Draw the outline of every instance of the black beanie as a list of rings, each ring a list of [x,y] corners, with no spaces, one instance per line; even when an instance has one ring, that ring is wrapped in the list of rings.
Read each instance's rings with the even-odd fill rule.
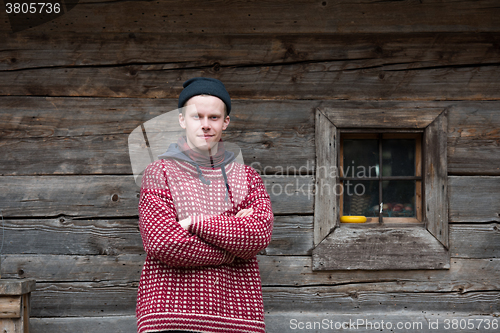
[[[227,110],[227,114],[229,115],[231,108],[231,102],[229,94],[221,81],[216,79],[203,77],[197,77],[188,80],[184,82],[183,86],[184,88],[180,94],[178,104],[179,109],[183,107],[184,105],[191,97],[204,94],[214,96],[219,98],[225,103]]]

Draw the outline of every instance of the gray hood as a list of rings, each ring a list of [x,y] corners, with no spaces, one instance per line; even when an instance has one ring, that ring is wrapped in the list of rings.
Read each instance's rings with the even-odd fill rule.
[[[200,168],[199,169],[199,164],[183,152],[179,147],[177,143],[171,143],[166,152],[158,156],[159,159],[174,159],[184,161],[189,163],[196,167],[198,172],[198,177],[200,181],[207,185],[210,185],[210,180],[205,179]],[[236,157],[235,153],[231,151],[225,150],[224,154],[224,158],[222,162],[210,166],[214,168],[220,167],[225,182],[226,188],[226,195],[225,200],[228,201],[229,191],[229,186],[225,169],[225,165],[230,163],[234,161]]]

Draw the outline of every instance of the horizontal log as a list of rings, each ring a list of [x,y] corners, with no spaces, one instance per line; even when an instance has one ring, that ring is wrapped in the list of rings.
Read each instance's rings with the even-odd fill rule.
[[[30,139],[5,139],[0,144],[0,152],[6,159],[0,168],[0,172],[4,175],[46,175],[69,174],[133,174],[128,146],[128,134],[117,135],[58,137]],[[241,150],[245,164],[251,165],[260,172],[264,171],[270,173],[300,172],[312,173],[314,165],[314,153],[312,149],[303,149],[304,146],[312,147],[314,140],[313,134],[305,134],[299,135],[295,132],[276,131],[256,132],[249,131],[241,132],[227,131],[222,138],[225,142],[236,144]],[[175,144],[179,136],[184,134],[180,133],[172,140]],[[166,149],[160,153],[154,154],[154,158],[163,153]],[[295,156],[292,161],[288,156]],[[150,162],[148,154],[146,163]]]
[[[51,283],[37,282],[37,290],[31,294],[31,316],[38,317],[81,316],[131,315],[135,313],[138,282],[127,283],[114,281],[107,282],[94,282]]]
[[[4,220],[4,230],[8,236],[4,241],[2,254],[11,254],[97,255],[101,254],[106,255],[144,254],[142,242],[138,229],[138,218],[126,219],[100,220],[78,220],[63,216],[51,219]],[[460,258],[500,258],[500,236],[498,224],[492,224],[453,224],[449,225],[450,235],[450,251],[451,257]],[[312,216],[285,216],[275,216],[272,239],[270,244],[263,253],[270,255],[310,255],[313,247],[312,228]]]
[[[63,215],[85,219],[89,218],[124,217],[135,217],[139,215],[137,210],[140,188],[135,184],[133,176],[42,176],[38,177],[10,176],[2,176],[0,180],[0,193],[10,193],[3,200],[2,212],[4,217],[55,217]],[[313,195],[312,176],[285,177],[281,176],[269,176],[263,175],[262,179],[271,198],[274,214],[282,215],[289,214],[312,214],[312,201]]]
[[[500,222],[500,177],[490,177],[486,176],[478,177],[460,177],[452,176],[448,178],[449,210],[449,220],[452,222]]]
[[[291,333],[299,331],[310,332],[321,332],[352,331],[365,333],[386,332],[411,333],[415,332],[424,333],[443,333],[452,331],[452,325],[457,328],[454,332],[467,333],[475,333],[486,327],[492,327],[492,323],[497,323],[496,314],[471,315],[467,313],[453,311],[446,307],[441,311],[417,311],[397,310],[386,312],[382,308],[378,311],[353,314],[346,311],[330,311],[326,309],[322,311],[300,311],[266,312],[266,332],[279,333]]]
[[[264,64],[249,66],[228,66],[215,71],[210,68],[164,70],[162,65],[153,65],[139,64],[119,66],[26,69],[21,71],[7,71],[2,73],[4,85],[0,84],[0,95],[99,97],[173,98],[178,97],[178,90],[171,89],[169,82],[182,82],[187,79],[200,76],[216,77],[224,83],[233,98],[272,99],[325,99],[394,100],[499,100],[500,96],[496,88],[500,75],[500,68],[499,64],[477,65],[457,65],[422,67],[401,70],[399,65],[389,65],[345,70],[346,63],[335,61],[320,61],[316,62],[296,63],[271,66]]]
[[[310,255],[313,248],[313,216],[276,216],[274,222],[271,242],[264,252],[267,255],[281,255],[285,256],[294,255]]]
[[[336,286],[338,291],[355,289],[367,291],[408,292],[449,292],[492,291],[500,289],[500,283],[497,277],[497,273],[500,268],[500,259],[470,259],[452,258],[450,270],[413,270],[353,271],[312,271],[311,264],[311,258],[307,256],[258,256],[262,282],[263,287],[302,287],[322,285]],[[145,259],[144,255],[133,255],[126,254],[115,256],[27,255],[6,255],[2,262],[3,278],[32,278],[37,279],[37,283],[82,282],[90,282],[94,283],[112,281],[115,285],[137,282]]]
[[[269,287],[263,289],[264,303],[266,310],[271,312],[284,311],[304,311],[317,312],[324,311],[356,313],[360,314],[381,311],[391,312],[403,309],[407,311],[423,311],[427,312],[440,311],[444,308],[475,315],[498,312],[500,305],[500,295],[499,291],[462,293],[458,292],[444,293],[397,292],[359,291],[353,285],[350,291],[337,291],[335,287],[316,287],[294,288]]]
[[[4,220],[4,229],[8,237],[4,240],[2,254],[39,254],[82,255],[111,255],[140,254],[144,253],[142,241],[138,228],[138,218],[126,219],[98,220],[89,220],[73,219],[63,216],[51,219]],[[270,255],[309,255],[312,247],[312,216],[285,216],[275,216],[273,232],[271,243],[264,252]]]
[[[145,122],[170,112],[176,113],[178,109],[177,95],[172,99],[120,98],[79,98],[2,96],[0,99],[2,106],[0,110],[0,136],[4,139],[27,139],[59,137],[69,138],[83,136],[97,136],[129,134],[136,128]],[[255,132],[278,131],[294,131],[298,136],[314,132],[314,108],[319,105],[320,101],[286,101],[234,100],[232,104],[232,111],[230,115],[230,124],[227,131],[237,133],[246,131]],[[181,129],[176,124],[175,129]]]
[[[172,0],[154,2],[130,1],[123,3],[119,1],[110,1],[106,2],[94,1],[80,2],[68,12],[63,11],[58,17],[36,27],[39,31],[47,33],[69,31],[75,31],[99,33],[116,32],[156,32],[168,34],[173,33],[244,33],[315,33],[404,32],[450,32],[500,31],[497,18],[500,11],[495,0],[483,0],[470,3],[458,3],[450,1],[439,1],[400,3],[396,2],[364,2],[360,0],[345,2],[336,1],[312,2],[306,0],[262,2],[224,2],[216,4],[201,4],[194,0],[179,3]],[[4,14],[0,27],[4,31],[21,31],[30,28],[34,23],[26,20],[26,15],[11,16],[9,21]]]
[[[94,217],[130,217],[137,216],[137,208],[139,192],[139,188],[134,182],[132,176],[51,176],[31,177],[5,176],[0,178],[0,192],[9,194],[3,201],[3,217],[41,217],[65,215],[82,218]],[[500,216],[498,212],[499,194],[499,177],[450,176],[449,180],[450,222],[485,222],[500,221]],[[305,214],[312,214],[313,187],[313,180],[311,176],[298,176],[294,177],[270,176],[263,175],[262,177],[272,201],[274,213],[278,215]]]
[[[98,34],[78,32],[50,32],[50,39],[46,39],[46,34],[37,29],[32,29],[14,34],[0,33],[3,46],[1,71],[56,67],[114,66],[132,64],[162,64],[165,70],[200,67],[212,67],[215,71],[221,67],[266,64],[270,65],[335,61],[344,63],[344,69],[348,70],[391,65],[398,69],[407,69],[423,67],[498,63],[498,52],[495,48],[500,37],[497,33],[425,33],[411,34],[407,33],[355,34],[344,33],[324,34],[253,34],[249,35],[233,34],[220,34],[128,33],[102,33]],[[172,81],[170,93],[179,93],[182,88],[182,81]]]
[[[500,258],[500,225],[497,223],[492,223],[490,224],[464,224],[450,225],[450,252],[452,257],[459,258]]]
[[[469,175],[500,175],[500,105],[493,103],[478,104],[472,103],[452,103],[447,107],[449,111],[448,117],[449,121],[448,128],[448,174]]]
[[[131,218],[94,220],[76,219],[61,216],[56,218],[46,219],[4,220],[4,228],[6,236],[3,247],[2,254],[43,254],[66,255],[108,255],[143,254],[144,251],[137,218]]]
[[[86,317],[82,316],[74,317],[45,318],[35,317],[30,317],[30,333],[50,333],[54,332],[65,333],[74,333],[75,331],[83,333],[104,333],[108,332],[123,333],[137,333],[136,315],[128,315],[126,316]]]
[[[381,312],[372,312],[361,314],[351,314],[346,311],[331,312],[327,311],[310,312],[306,311],[294,312],[265,312],[266,333],[288,333],[297,332],[300,326],[308,332],[307,327],[315,327],[321,331],[333,331],[340,326],[346,327],[361,333],[372,333],[377,326],[387,328],[390,324],[392,328],[402,327],[396,332],[446,333],[450,332],[452,320],[457,320],[459,326],[461,321],[464,328],[464,323],[473,323],[469,328],[460,329],[460,333],[474,333],[486,327],[486,322],[491,328],[491,323],[498,318],[493,314],[473,315],[446,310],[432,313],[421,311],[412,312],[408,311],[398,311],[384,312],[381,308]],[[80,332],[91,333],[106,333],[112,331],[118,333],[136,333],[136,316],[131,315],[127,316],[41,318],[30,318],[30,333],[49,333],[53,332],[66,333]]]
[[[457,292],[440,293],[428,292],[387,292],[358,290],[357,285],[353,285],[349,288],[331,286],[294,288],[280,287],[263,287],[264,308],[268,311],[337,311],[351,313],[358,313],[375,312],[383,309],[388,312],[403,309],[407,311],[441,311],[444,306],[455,311],[476,314],[495,313],[499,311],[500,295],[499,291],[473,291],[465,293]],[[37,290],[32,293],[32,301],[31,312],[33,317],[86,316],[134,315],[136,305],[137,283],[124,283],[118,284],[114,281],[102,282],[42,283],[37,283]]]
[[[0,175],[62,174],[131,174],[127,139],[129,133],[141,124],[165,113],[165,110],[175,110],[177,100],[138,99],[34,98],[0,97],[3,107],[0,111],[0,153],[8,157],[0,167]],[[495,102],[414,102],[292,101],[269,101],[235,100],[230,125],[223,139],[241,146],[245,163],[251,165],[261,173],[274,174],[314,173],[315,156],[313,111],[316,107],[348,109],[377,117],[385,110],[400,109],[420,114],[422,108],[440,113],[443,109],[449,109],[448,160],[449,174],[466,175],[500,175],[500,112],[500,104]]]

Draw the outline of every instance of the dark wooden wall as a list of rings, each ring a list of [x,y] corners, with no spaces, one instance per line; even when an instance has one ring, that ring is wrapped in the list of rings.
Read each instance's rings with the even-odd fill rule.
[[[222,79],[235,102],[225,138],[242,146],[245,162],[261,170],[271,192],[272,184],[291,184],[295,188],[314,183],[314,112],[317,107],[330,106],[358,109],[375,104],[390,107],[448,109],[448,170],[451,270],[385,271],[339,271],[311,272],[313,193],[293,196],[272,195],[275,225],[272,245],[260,257],[268,332],[290,332],[290,320],[345,320],[363,318],[375,321],[427,321],[439,318],[492,319],[500,313],[500,18],[499,1],[245,1],[82,1],[67,13],[47,23],[13,32],[8,16],[0,11],[0,204],[5,220],[5,242],[2,252],[2,278],[35,278],[38,284],[32,299],[31,332],[135,332],[135,294],[144,257],[137,221],[138,188],[133,181],[127,145],[128,134],[143,122],[176,108],[183,81],[196,75]],[[303,173],[282,178],[277,171],[293,165]]]

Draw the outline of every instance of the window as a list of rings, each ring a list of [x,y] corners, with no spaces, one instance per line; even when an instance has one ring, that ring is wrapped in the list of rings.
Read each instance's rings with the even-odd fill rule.
[[[449,269],[447,185],[447,110],[401,102],[372,102],[365,104],[356,103],[354,107],[336,108],[323,107],[316,110],[316,166],[315,189],[313,270],[388,269]],[[361,212],[371,214],[369,223],[355,224],[339,222],[342,215]],[[348,182],[352,192],[363,183],[365,192],[356,199],[346,191]],[[320,171],[339,169],[334,177],[332,173]],[[352,167],[357,171],[366,171],[352,174]],[[382,204],[383,210],[375,210]],[[326,187],[334,191],[323,191]],[[349,163],[351,173],[347,172]]]
[[[351,133],[351,131],[340,131],[340,139],[339,178],[342,189],[340,197],[340,216],[362,215],[367,217],[367,223],[422,223],[422,179],[421,132],[405,133],[398,132],[358,133]]]

